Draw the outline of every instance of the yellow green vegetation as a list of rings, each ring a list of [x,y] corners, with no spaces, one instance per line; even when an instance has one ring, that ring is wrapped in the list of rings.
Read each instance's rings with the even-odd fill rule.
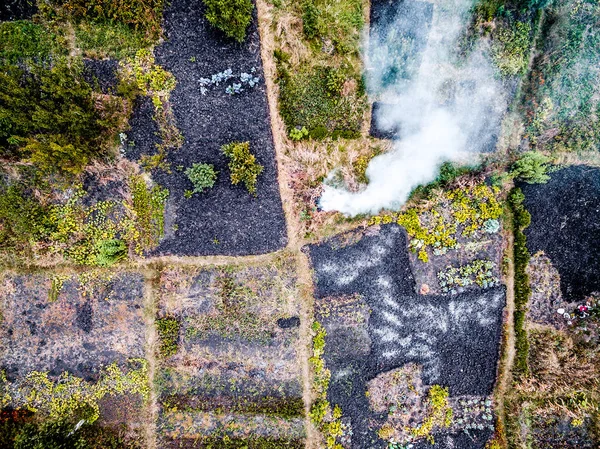
[[[179,333],[181,325],[179,321],[173,317],[164,317],[156,320],[156,326],[160,342],[159,351],[161,356],[166,357],[173,355],[177,352],[178,347]]]
[[[453,411],[449,404],[448,397],[449,395],[448,388],[444,388],[438,385],[433,385],[428,392],[428,409],[427,416],[423,422],[419,425],[410,429],[411,435],[416,439],[426,438],[432,444],[434,444],[434,439],[431,433],[434,428],[448,428],[452,423]]]
[[[263,166],[256,161],[255,155],[250,152],[250,142],[232,142],[221,147],[221,151],[229,160],[228,167],[230,171],[230,179],[233,186],[242,182],[248,191],[256,197],[256,187],[258,176],[263,172]]]
[[[372,225],[386,224],[395,222],[404,227],[411,238],[409,245],[411,251],[418,252],[419,259],[424,262],[429,262],[429,249],[436,255],[445,254],[448,250],[459,248],[461,239],[476,238],[482,233],[493,233],[499,230],[498,220],[502,213],[502,207],[498,200],[499,188],[481,184],[473,187],[454,189],[446,192],[442,192],[435,196],[431,193],[428,207],[424,209],[413,207],[400,214],[386,214],[372,217],[367,224]]]
[[[467,264],[456,267],[450,265],[436,274],[441,288],[444,293],[456,293],[456,288],[461,287],[466,287],[475,284],[482,288],[490,288],[499,285],[499,279],[493,275],[493,271],[496,269],[496,265],[493,261],[477,259]]]
[[[173,75],[155,62],[155,57],[150,49],[142,49],[137,51],[134,57],[121,62],[121,82],[120,89],[127,92],[128,97],[134,95],[138,92],[151,97],[155,110],[154,118],[160,129],[162,144],[157,146],[161,155],[168,148],[179,148],[183,142],[183,138],[176,126],[174,117],[168,102],[170,93],[176,87],[176,80]],[[132,84],[135,85],[132,92]]]
[[[312,324],[312,329],[315,334],[313,338],[313,353],[309,360],[314,372],[313,388],[317,396],[317,398],[310,411],[309,415],[312,421],[323,434],[328,449],[343,449],[342,445],[338,443],[338,439],[343,436],[345,428],[341,422],[342,412],[341,408],[337,404],[332,408],[327,398],[327,392],[331,375],[330,370],[326,368],[323,357],[325,346],[326,331],[320,323],[316,321]]]
[[[45,416],[51,420],[75,419],[80,418],[86,419],[90,423],[96,421],[100,416],[100,408],[99,403],[105,396],[132,395],[140,395],[143,400],[148,400],[150,392],[148,377],[147,362],[141,359],[131,359],[128,369],[123,370],[116,363],[106,366],[101,372],[99,380],[95,383],[91,383],[65,372],[55,379],[51,379],[46,372],[33,371],[14,383],[9,383],[4,375],[0,376],[0,408],[9,407],[16,409],[25,409]]]
[[[0,185],[0,238],[5,253],[17,254],[21,257],[61,256],[78,264],[87,265],[109,266],[122,259],[126,258],[130,251],[138,255],[156,246],[164,231],[164,208],[168,191],[158,186],[148,187],[143,177],[135,175],[128,180],[132,199],[120,203],[114,200],[97,202],[91,205],[85,205],[86,192],[80,186],[76,186],[70,198],[63,204],[53,204],[44,206],[28,198],[24,190],[13,186],[3,189]]]

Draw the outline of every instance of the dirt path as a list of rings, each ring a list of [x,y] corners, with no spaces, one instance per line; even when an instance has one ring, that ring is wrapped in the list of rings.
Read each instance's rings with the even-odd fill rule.
[[[158,367],[158,362],[156,358],[156,347],[158,338],[155,326],[156,308],[156,291],[158,278],[158,274],[154,271],[145,271],[144,298],[144,317],[146,326],[145,343],[145,357],[148,363],[148,381],[150,385],[150,392],[148,412],[148,420],[144,428],[144,435],[147,449],[157,449],[157,437],[156,426],[158,418],[158,395],[154,381],[156,372]]]
[[[306,449],[318,448],[319,435],[312,425],[309,416],[310,406],[313,400],[312,373],[308,360],[310,356],[310,344],[312,340],[311,325],[313,318],[313,286],[311,269],[308,257],[302,250],[301,227],[299,219],[293,208],[293,194],[290,184],[289,174],[285,169],[284,163],[287,141],[285,127],[278,111],[278,88],[275,82],[276,67],[273,55],[275,48],[275,39],[271,28],[272,18],[272,6],[268,5],[265,0],[256,0],[257,5],[261,51],[271,123],[279,175],[278,177],[281,197],[286,218],[288,241],[288,250],[293,252],[295,256],[300,296],[300,316],[301,322],[298,355],[302,373],[305,409]]]
[[[506,303],[504,319],[504,330],[502,338],[501,353],[498,369],[498,377],[494,394],[499,425],[495,427],[500,430],[505,433],[505,421],[506,417],[505,402],[505,398],[510,389],[512,378],[512,371],[515,355],[515,343],[514,322],[513,318],[515,306],[514,299],[514,278],[513,243],[514,237],[512,231],[506,233],[506,242],[507,248],[505,253],[508,260],[504,277],[504,282],[506,286]],[[504,433],[500,435],[500,440],[506,448],[506,436]],[[512,214],[508,212],[507,221],[512,221]]]

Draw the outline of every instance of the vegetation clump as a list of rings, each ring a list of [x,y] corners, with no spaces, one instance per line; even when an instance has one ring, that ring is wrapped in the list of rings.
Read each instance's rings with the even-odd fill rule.
[[[158,40],[162,33],[161,26],[164,4],[164,0],[96,0],[92,2],[85,0],[50,0],[46,2],[41,2],[40,11],[47,20],[60,19],[68,19],[77,22],[85,22],[95,24],[119,24],[124,25],[144,36],[146,45]]]
[[[89,423],[95,422],[100,416],[99,402],[107,395],[121,395],[126,394],[139,395],[145,400],[149,399],[150,388],[148,380],[148,374],[147,361],[140,359],[131,359],[127,369],[122,369],[115,363],[107,366],[102,369],[99,380],[95,383],[88,382],[83,379],[64,372],[55,381],[45,372],[32,371],[26,376],[13,383],[8,383],[5,377],[0,376],[0,409],[9,406],[16,409],[25,409],[54,421],[84,419]]]
[[[338,70],[328,67],[320,66],[309,69],[299,69],[290,74],[288,64],[280,62],[278,67],[279,73],[278,80],[280,87],[280,112],[290,135],[294,140],[298,140],[309,135],[314,138],[320,139],[326,136],[348,138],[355,138],[359,136],[362,120],[362,116],[366,106],[364,98],[357,89],[351,89],[347,92],[342,92],[345,85],[355,85],[356,81],[351,77]],[[297,129],[301,130],[307,128],[308,133],[293,131]]]
[[[156,320],[157,331],[160,339],[160,343],[159,352],[162,357],[167,358],[177,353],[180,328],[181,324],[179,320],[173,317],[164,317]]]
[[[205,190],[212,188],[216,181],[219,172],[214,169],[214,165],[203,163],[195,163],[184,172],[192,183],[194,188],[193,193],[201,193]]]
[[[397,215],[388,214],[372,217],[369,221],[369,225],[385,224],[395,222],[404,227],[411,238],[409,245],[410,250],[417,253],[420,261],[429,262],[428,249],[432,249],[434,255],[443,255],[449,250],[458,248],[460,238],[474,238],[483,233],[496,232],[500,228],[493,225],[489,220],[496,220],[502,215],[502,208],[497,198],[500,191],[498,187],[490,187],[484,184],[480,184],[473,187],[453,189],[436,196],[427,210],[422,211],[415,207]]]
[[[87,164],[96,159],[110,158],[112,142],[124,125],[123,100],[113,96],[96,97],[92,93],[92,87],[82,79],[83,64],[79,61],[57,58],[50,67],[42,64],[32,64],[26,69],[8,64],[0,74],[0,156],[11,161],[20,161],[32,163],[45,173],[58,173],[62,175],[79,175]]]
[[[254,7],[252,0],[202,0],[206,7],[206,17],[210,24],[223,32],[226,36],[234,39],[238,42],[243,42],[246,36],[246,31],[252,20],[252,14]]]
[[[521,156],[513,165],[510,172],[511,175],[518,180],[531,184],[541,183],[542,184],[547,182],[550,178],[547,174],[549,168],[548,165],[551,160],[552,159],[539,152],[533,151],[528,151]]]
[[[453,412],[448,400],[449,395],[448,388],[441,387],[440,385],[434,385],[429,389],[427,401],[429,410],[426,419],[419,425],[411,429],[412,436],[416,439],[426,438],[432,444],[434,444],[434,439],[431,433],[435,427],[444,428],[450,427],[452,423]]]
[[[516,351],[514,365],[514,370],[517,374],[526,375],[529,370],[528,364],[529,344],[527,333],[525,326],[527,308],[531,291],[527,269],[530,257],[526,244],[526,237],[523,231],[529,226],[531,219],[529,212],[525,208],[524,203],[524,195],[520,189],[514,188],[509,195],[508,200],[513,216],[514,248],[514,294],[515,298],[514,325],[516,344],[515,342]]]
[[[445,269],[437,273],[437,277],[441,288],[444,293],[450,293],[454,294],[458,293],[458,289],[470,286],[474,284],[484,289],[498,286],[500,283],[499,279],[492,274],[497,265],[491,261],[479,259],[464,265],[457,267],[449,266]]]
[[[221,146],[222,153],[229,159],[228,167],[230,171],[230,180],[233,185],[243,183],[248,192],[256,196],[257,189],[256,187],[258,176],[263,172],[263,166],[256,161],[256,157],[250,151],[250,146],[249,142],[234,142]]]

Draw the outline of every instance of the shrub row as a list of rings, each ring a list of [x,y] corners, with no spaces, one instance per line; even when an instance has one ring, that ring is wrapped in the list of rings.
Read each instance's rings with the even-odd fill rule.
[[[514,365],[514,372],[519,375],[526,375],[529,370],[528,365],[529,343],[526,329],[525,328],[527,307],[531,291],[528,277],[526,270],[530,257],[526,244],[526,237],[523,230],[529,226],[531,218],[529,213],[524,206],[524,196],[520,188],[514,188],[510,193],[508,199],[513,215],[514,249],[514,298],[515,304],[514,317],[515,343],[516,351]]]

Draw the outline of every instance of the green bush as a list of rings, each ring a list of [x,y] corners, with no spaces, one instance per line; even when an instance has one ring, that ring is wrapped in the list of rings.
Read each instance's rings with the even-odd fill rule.
[[[494,33],[494,39],[492,49],[492,54],[495,64],[503,75],[508,76],[521,75],[525,73],[528,63],[531,44],[531,32],[532,30],[530,22],[523,22],[510,20],[499,23]]]
[[[110,97],[99,100],[93,98],[91,86],[82,78],[83,66],[80,60],[54,59],[52,67],[40,64],[33,64],[27,69],[15,66],[6,66],[0,73],[0,154],[13,159],[18,159],[32,163],[45,172],[75,175],[80,173],[91,160],[111,156],[111,142],[123,122],[123,104],[120,98]]]
[[[124,24],[117,22],[104,23],[102,22],[82,22],[75,27],[75,36],[77,45],[81,50],[84,56],[94,58],[99,58],[110,57],[118,59],[134,56],[137,50],[147,45],[144,33],[136,30]]]
[[[119,239],[108,239],[99,241],[97,245],[96,264],[103,267],[111,266],[118,261],[127,258],[128,248],[125,242]]]
[[[170,317],[164,317],[156,320],[157,331],[160,339],[160,344],[159,351],[162,357],[169,357],[173,355],[177,352],[179,335],[181,324],[176,318]]]
[[[534,151],[530,151],[524,153],[513,165],[511,169],[510,174],[515,178],[530,184],[545,183],[551,178],[547,175],[548,165],[552,159],[539,152]]]
[[[254,6],[251,0],[203,0],[206,7],[206,17],[210,24],[216,28],[224,32],[226,36],[230,37],[239,42],[243,42],[246,36],[246,30],[252,19],[252,13]]]
[[[30,240],[37,241],[45,234],[45,222],[47,211],[32,195],[19,185],[6,185],[0,182],[0,247],[6,249],[24,251]]]
[[[230,171],[230,178],[233,186],[243,182],[248,192],[256,196],[256,185],[258,176],[262,173],[264,167],[257,162],[255,157],[250,151],[249,142],[232,142],[221,147],[222,152],[229,158],[229,162],[228,166]]]
[[[318,34],[319,11],[311,0],[308,0],[304,3],[303,8],[302,20],[303,26],[303,31],[306,37],[309,39],[315,38]]]
[[[193,192],[198,193],[202,193],[205,189],[209,189],[213,187],[216,181],[218,173],[214,168],[214,164],[196,163],[189,168],[184,172],[192,183],[194,187]]]

